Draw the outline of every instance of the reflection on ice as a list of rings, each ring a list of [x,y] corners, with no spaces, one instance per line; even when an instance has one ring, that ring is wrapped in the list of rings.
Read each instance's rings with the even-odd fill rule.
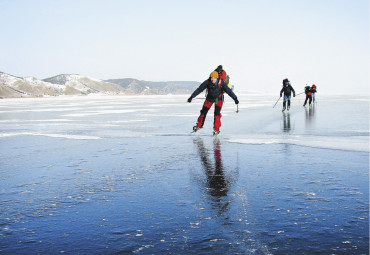
[[[289,112],[285,113],[287,112],[283,112],[283,132],[290,132],[291,128],[290,114]]]
[[[312,124],[313,125],[315,121],[315,104],[310,105],[312,106],[306,107],[305,108],[305,122],[306,128],[310,128]]]
[[[205,146],[202,138],[196,138],[192,140],[197,147],[199,156],[201,160],[204,170],[206,177],[206,188],[209,193],[217,204],[220,210],[220,214],[227,210],[227,207],[229,202],[227,199],[223,201],[222,197],[227,197],[228,193],[231,183],[225,175],[225,170],[222,161],[221,144],[219,139],[215,139],[213,146],[213,156],[214,160],[212,161],[210,157],[209,153]]]

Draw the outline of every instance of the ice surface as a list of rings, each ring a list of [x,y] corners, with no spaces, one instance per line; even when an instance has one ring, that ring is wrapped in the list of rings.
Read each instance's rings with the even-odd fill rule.
[[[223,126],[227,127],[224,136],[228,141],[233,142],[252,144],[262,144],[283,143],[322,148],[342,149],[347,150],[369,151],[368,108],[368,98],[323,97],[321,102],[315,104],[311,107],[301,107],[304,98],[296,99],[290,111],[279,114],[279,105],[272,109],[274,98],[266,98],[262,96],[246,96],[239,106],[240,114],[235,114],[235,104],[227,100],[222,112],[224,117]],[[19,119],[20,122],[29,124],[37,122],[39,127],[44,122],[54,122],[67,123],[83,121],[87,118],[93,120],[95,125],[103,125],[108,123],[123,124],[121,123],[139,122],[140,127],[146,126],[143,122],[155,124],[151,130],[145,129],[145,135],[175,134],[182,135],[186,134],[195,121],[201,107],[201,100],[183,106],[183,96],[164,96],[160,97],[150,96],[146,97],[137,96],[121,98],[117,97],[84,97],[61,98],[18,100],[2,100],[3,106],[12,101],[13,107],[0,109],[0,113],[4,116],[33,112],[44,112],[45,116],[37,115],[41,119]],[[17,122],[17,118],[4,118],[0,119],[1,123]],[[166,125],[164,130],[157,127],[170,117],[174,119]],[[212,109],[208,118],[208,129],[212,129]],[[59,111],[58,118],[50,119],[48,113],[56,115]],[[131,132],[137,130],[133,127],[126,127]],[[175,125],[180,121],[188,125]],[[120,119],[116,120],[114,115],[119,115]],[[102,118],[95,115],[109,116]],[[114,132],[114,136],[120,136]],[[18,108],[18,103],[22,105]]]
[[[120,97],[100,96],[15,99],[0,99],[0,200],[1,204],[0,225],[0,253],[17,254],[25,251],[29,254],[51,253],[96,254],[132,253],[155,254],[368,254],[369,222],[369,101],[368,97],[318,96],[316,105],[302,108],[304,97],[293,98],[290,112],[281,112],[281,102],[272,108],[278,97],[259,95],[239,95],[239,114],[233,101],[227,97],[223,108],[221,134],[216,138],[212,137],[213,107],[209,112],[204,128],[194,134],[190,134],[202,106],[202,100],[195,100],[190,104],[186,102],[188,96],[132,96]]]

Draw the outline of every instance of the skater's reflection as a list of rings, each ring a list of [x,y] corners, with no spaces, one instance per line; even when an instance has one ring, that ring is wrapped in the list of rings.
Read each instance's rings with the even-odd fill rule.
[[[290,115],[289,111],[288,113],[283,112],[283,132],[289,132],[291,129]]]
[[[306,116],[305,120],[307,121],[305,121],[306,127],[312,126],[310,125],[313,124],[313,123],[315,119],[315,106],[313,103],[311,106],[307,108],[306,106],[305,111],[305,118]]]
[[[225,176],[224,169],[222,161],[221,148],[221,143],[217,138],[214,142],[213,147],[214,163],[209,158],[209,154],[205,148],[203,140],[200,138],[195,138],[194,142],[197,146],[199,155],[206,175],[206,188],[211,196],[213,201],[217,202],[217,206],[221,210],[220,214],[221,213],[226,210],[229,203],[228,199],[222,199],[227,196],[230,184],[230,181],[227,180]]]

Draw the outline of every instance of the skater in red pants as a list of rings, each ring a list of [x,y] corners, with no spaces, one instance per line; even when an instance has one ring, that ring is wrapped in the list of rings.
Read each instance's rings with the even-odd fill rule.
[[[214,119],[214,130],[213,134],[217,136],[220,132],[221,120],[222,114],[221,116],[221,111],[223,104],[224,100],[223,93],[226,92],[235,102],[237,105],[239,102],[236,95],[233,92],[222,79],[219,78],[219,74],[217,71],[213,71],[210,75],[209,79],[205,80],[191,95],[188,100],[189,103],[198,95],[207,88],[207,94],[206,99],[200,112],[200,116],[198,118],[197,124],[193,128],[193,132],[197,131],[203,127],[207,114],[212,105],[215,104]]]

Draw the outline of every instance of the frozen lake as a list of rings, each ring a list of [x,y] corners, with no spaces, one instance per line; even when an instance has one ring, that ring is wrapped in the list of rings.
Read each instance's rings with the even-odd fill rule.
[[[369,254],[369,97],[341,96],[322,96],[317,94],[317,104],[310,108],[303,108],[304,95],[293,98],[291,111],[281,113],[282,101],[273,109],[277,96],[248,95],[240,96],[239,114],[235,112],[237,107],[227,95],[222,114],[222,127],[218,138],[212,137],[213,107],[209,112],[204,129],[190,135],[204,100],[194,100],[190,105],[186,101],[189,96],[69,97],[30,99],[0,99],[0,200],[1,204],[0,223],[0,254],[286,254]]]

